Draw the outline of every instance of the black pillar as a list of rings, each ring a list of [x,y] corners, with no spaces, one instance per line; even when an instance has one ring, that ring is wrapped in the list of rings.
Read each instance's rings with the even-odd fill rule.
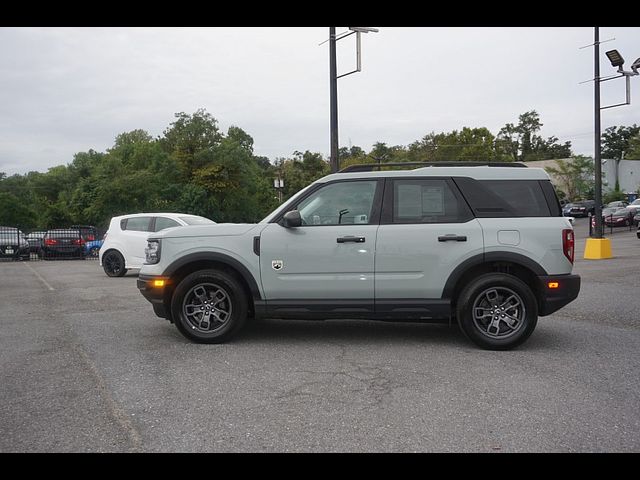
[[[337,99],[337,74],[336,51],[336,31],[335,27],[330,27],[330,38],[329,42],[330,54],[330,160],[331,172],[334,173],[339,170],[338,151],[338,122]]]

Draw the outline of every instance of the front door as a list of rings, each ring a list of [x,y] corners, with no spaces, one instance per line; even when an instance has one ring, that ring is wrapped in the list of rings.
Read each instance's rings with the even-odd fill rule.
[[[300,212],[302,223],[300,227],[287,228],[278,223],[271,223],[261,232],[260,247],[260,262],[261,278],[269,310],[281,314],[310,313],[369,313],[373,311],[374,285],[374,259],[382,181],[361,179],[356,181],[340,181],[329,183],[314,191],[293,207]]]

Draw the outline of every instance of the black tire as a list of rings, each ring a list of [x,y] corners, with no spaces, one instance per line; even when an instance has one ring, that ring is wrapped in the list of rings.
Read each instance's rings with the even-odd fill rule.
[[[127,271],[125,267],[125,261],[123,256],[116,250],[110,250],[104,254],[102,259],[103,269],[108,277],[121,277],[125,275]]]
[[[473,342],[482,348],[490,350],[509,350],[521,344],[531,335],[537,324],[538,312],[536,297],[528,286],[518,278],[512,275],[500,273],[489,273],[480,276],[466,285],[457,299],[456,310],[457,319],[463,333]]]
[[[240,281],[233,275],[224,271],[216,270],[200,270],[189,275],[180,282],[173,293],[171,304],[172,315],[177,328],[187,339],[197,343],[222,343],[227,341],[239,332],[246,322],[248,310],[248,297]]]

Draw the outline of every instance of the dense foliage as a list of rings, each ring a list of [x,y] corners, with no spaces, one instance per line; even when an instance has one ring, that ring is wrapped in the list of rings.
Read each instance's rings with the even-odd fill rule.
[[[112,147],[105,152],[88,151],[76,153],[71,163],[50,168],[46,173],[32,171],[26,174],[8,176],[0,172],[0,225],[14,225],[26,230],[74,224],[90,224],[105,228],[113,215],[138,212],[183,212],[206,216],[218,222],[257,222],[284,200],[330,170],[329,163],[320,153],[295,151],[290,158],[267,159],[253,154],[253,137],[235,125],[224,132],[220,131],[217,120],[202,108],[192,114],[177,113],[174,120],[157,139],[142,129],[118,134]],[[368,153],[358,146],[339,149],[341,167],[356,163],[425,161],[524,161],[570,157],[572,152],[570,142],[559,144],[554,136],[544,140],[536,134],[542,125],[536,111],[520,115],[518,125],[506,124],[496,136],[484,127],[429,134],[407,146],[389,146],[379,141]],[[278,193],[273,182],[277,178],[284,179],[284,187]],[[636,143],[629,137],[629,151],[633,150]]]

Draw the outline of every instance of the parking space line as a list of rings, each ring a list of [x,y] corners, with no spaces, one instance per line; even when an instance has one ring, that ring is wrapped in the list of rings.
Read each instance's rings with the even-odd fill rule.
[[[32,271],[43,283],[50,291],[55,291],[55,290],[40,274],[27,263],[26,262],[22,264],[24,265]]]

